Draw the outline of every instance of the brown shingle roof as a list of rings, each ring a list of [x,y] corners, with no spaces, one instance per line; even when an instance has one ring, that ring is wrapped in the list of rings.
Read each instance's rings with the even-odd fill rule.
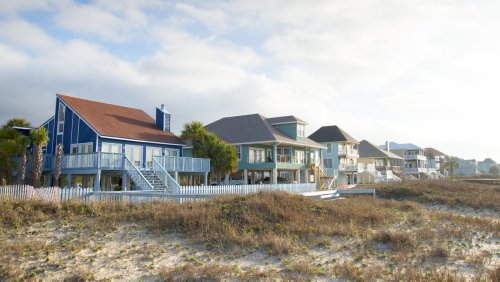
[[[77,98],[58,94],[57,96],[73,110],[102,136],[131,139],[135,140],[164,143],[179,144],[184,145],[184,142],[174,134],[170,132],[164,132],[155,126],[155,120],[148,115],[142,110]]]

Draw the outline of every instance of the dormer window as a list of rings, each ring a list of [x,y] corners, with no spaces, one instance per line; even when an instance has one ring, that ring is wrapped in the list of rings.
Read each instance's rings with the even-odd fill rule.
[[[64,130],[65,112],[65,106],[61,103],[59,103],[58,119],[57,126],[57,133],[58,135],[63,134]]]
[[[298,124],[297,127],[298,133],[297,131],[297,136],[300,137],[305,137],[305,125],[301,124]]]

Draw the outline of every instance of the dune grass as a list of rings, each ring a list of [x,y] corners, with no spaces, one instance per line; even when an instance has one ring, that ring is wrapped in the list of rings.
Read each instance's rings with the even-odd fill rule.
[[[375,186],[378,197],[389,199],[404,200],[409,200],[421,203],[440,204],[447,205],[453,207],[459,206],[470,207],[476,209],[491,209],[500,213],[500,186],[469,183],[463,181],[445,180],[426,180],[424,181],[411,181],[403,182],[383,183]]]
[[[298,275],[308,281],[314,277],[331,276],[345,277],[354,281],[371,281],[371,277],[384,280],[407,280],[403,278],[417,277],[415,281],[424,281],[426,277],[450,277],[461,278],[459,274],[447,274],[432,266],[435,261],[456,261],[468,259],[482,261],[491,260],[496,254],[487,253],[471,255],[463,251],[474,246],[479,235],[485,241],[500,236],[498,221],[428,210],[415,203],[359,197],[341,201],[320,201],[282,193],[260,193],[243,196],[223,196],[203,202],[182,204],[168,203],[128,204],[109,202],[99,202],[87,204],[72,202],[58,204],[24,201],[0,201],[0,231],[11,232],[28,227],[36,223],[54,221],[63,226],[96,233],[118,229],[122,224],[133,223],[157,234],[178,233],[215,254],[239,254],[257,251],[262,251],[283,261],[280,270],[266,269],[250,269],[242,270],[228,264],[199,265],[195,270],[183,264],[161,270],[158,275],[165,280],[172,280],[176,277],[184,277],[188,280],[206,279],[211,280],[229,279],[242,280],[290,278]],[[31,256],[42,257],[60,248],[77,253],[85,247],[83,238],[72,238],[66,242],[61,242],[56,246],[42,242],[16,243],[0,240],[0,249],[5,250],[0,257],[0,277],[28,278],[27,274],[15,267]],[[313,249],[327,252],[342,252],[349,255],[343,260],[335,262],[321,262],[295,261],[291,258],[298,256],[308,256]],[[386,272],[370,266],[365,262],[379,259],[390,271]],[[479,263],[475,267],[485,278],[492,271]],[[492,275],[498,276],[498,268]]]

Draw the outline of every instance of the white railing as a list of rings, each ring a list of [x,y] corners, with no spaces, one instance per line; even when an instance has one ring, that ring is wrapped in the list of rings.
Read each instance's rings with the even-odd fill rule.
[[[296,158],[296,156],[284,155],[279,155],[278,153],[277,158],[277,163],[296,164],[304,164],[306,163],[305,156],[302,160],[302,158]]]
[[[101,158],[100,159],[100,168],[103,169],[114,169],[119,170],[123,169],[124,163],[124,154],[120,153],[100,153]]]
[[[427,172],[427,168],[411,168],[405,167],[404,169],[404,173],[407,174],[421,173],[425,173]]]
[[[139,170],[128,158],[129,157],[125,157],[124,160],[124,168],[129,176],[131,177],[134,182],[139,188],[141,190],[153,190],[154,188]]]
[[[349,165],[343,164],[339,164],[339,171],[358,171],[358,166],[359,168],[358,164]]]
[[[338,154],[340,156],[358,156],[359,154],[359,153],[358,149],[354,149],[344,148],[343,149],[339,149]]]
[[[93,192],[93,188],[63,188],[55,187],[33,188],[32,186],[22,185],[14,185],[10,186],[0,186],[0,200],[37,200],[49,202],[61,202],[71,200],[87,200],[91,196]]]
[[[82,169],[97,168],[98,166],[98,160],[99,154],[97,153],[90,153],[88,154],[77,154],[63,155],[62,160],[62,169]]]
[[[200,158],[181,157],[167,156],[157,156],[152,159],[157,160],[160,165],[168,171],[187,172],[210,172],[210,159]]]
[[[161,180],[167,187],[167,192],[173,193],[177,193],[180,189],[180,185],[175,180],[156,159],[153,159],[153,171],[159,176]]]
[[[294,194],[302,193],[307,192],[312,192],[316,191],[316,183],[305,183],[303,184],[265,184],[243,185],[232,185],[210,186],[181,186],[179,192],[176,194],[189,195],[210,195],[233,194],[248,194],[257,192],[262,191],[282,191]]]

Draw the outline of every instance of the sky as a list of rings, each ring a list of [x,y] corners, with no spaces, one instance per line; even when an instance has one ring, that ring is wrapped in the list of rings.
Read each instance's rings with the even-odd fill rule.
[[[464,158],[482,160],[488,156],[500,163],[500,51],[500,0],[330,0],[294,1],[290,0],[214,1],[166,1],[154,0],[134,1],[0,0],[0,124],[12,117],[24,117],[37,126],[54,114],[56,93],[142,109],[150,115],[163,103],[172,114],[172,130],[178,134],[185,123],[195,120],[208,124],[223,117],[259,113],[267,117],[294,115],[308,122],[305,134],[311,134],[322,125],[338,125],[359,141],[365,139],[378,145],[389,141],[415,144],[421,147],[433,147],[447,154]]]

